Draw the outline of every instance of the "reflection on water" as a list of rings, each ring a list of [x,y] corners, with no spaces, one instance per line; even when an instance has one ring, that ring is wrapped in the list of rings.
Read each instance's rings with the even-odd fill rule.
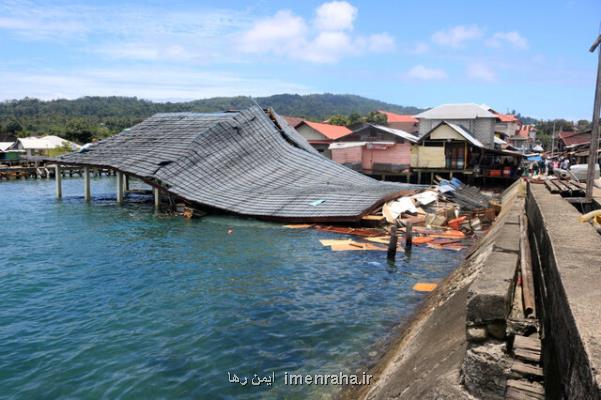
[[[386,338],[392,327],[405,319],[424,295],[410,290],[416,281],[438,281],[459,263],[463,254],[415,248],[409,258],[400,254],[396,266],[387,265],[384,252],[332,252],[320,244],[318,239],[342,237],[312,230],[285,229],[282,225],[241,218],[213,216],[191,221],[179,217],[155,216],[150,204],[131,203],[119,208],[114,202],[114,179],[97,177],[92,184],[94,200],[90,205],[83,201],[81,179],[63,180],[63,201],[54,201],[54,181],[21,181],[0,183],[0,204],[4,213],[0,231],[3,261],[0,280],[0,393],[11,398],[199,398],[328,397],[338,388],[331,386],[283,386],[283,373],[351,373],[364,365],[378,342]],[[252,387],[228,382],[228,372],[246,376],[276,374],[273,386]]]

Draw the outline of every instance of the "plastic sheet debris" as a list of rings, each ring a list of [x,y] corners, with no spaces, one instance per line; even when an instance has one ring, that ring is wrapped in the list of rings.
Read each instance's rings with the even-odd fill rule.
[[[410,197],[403,197],[398,199],[385,203],[382,210],[385,217],[388,223],[395,223],[396,220],[401,214],[406,212],[412,214],[417,214],[417,208],[415,207],[414,200]]]
[[[417,194],[412,196],[411,196],[418,204],[423,205],[427,205],[432,203],[438,200],[439,195],[436,191],[429,190]]]
[[[413,290],[421,292],[430,292],[437,288],[438,285],[435,283],[423,283],[419,282],[421,283],[417,283],[413,286]]]

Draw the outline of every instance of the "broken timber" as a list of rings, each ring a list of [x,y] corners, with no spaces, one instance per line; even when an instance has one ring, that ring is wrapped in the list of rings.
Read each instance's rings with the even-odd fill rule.
[[[84,151],[61,156],[56,161],[64,165],[110,168],[140,179],[156,188],[192,203],[249,216],[294,222],[309,221],[321,222],[356,221],[387,201],[413,192],[410,185],[380,182],[352,170],[322,156],[309,145],[307,141],[274,112],[254,106],[244,111],[212,114],[188,113],[156,114],[141,123],[114,136],[94,144]]]

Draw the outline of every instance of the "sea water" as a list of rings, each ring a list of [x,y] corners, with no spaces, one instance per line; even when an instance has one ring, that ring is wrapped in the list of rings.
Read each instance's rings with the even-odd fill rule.
[[[343,239],[348,237],[309,229],[291,229],[279,224],[226,216],[212,216],[192,220],[153,213],[152,203],[128,202],[119,207],[115,202],[115,179],[106,177],[92,179],[93,201],[85,203],[81,178],[63,179],[63,200],[54,199],[54,181],[44,180],[0,182],[0,252],[2,259],[0,270],[0,398],[16,399],[59,398],[98,399],[182,399],[329,398],[341,388],[335,385],[284,385],[285,374],[362,374],[399,323],[405,321],[426,295],[411,290],[416,282],[438,282],[460,263],[464,254],[415,247],[409,256],[399,253],[396,265],[387,264],[385,251],[334,252],[320,244],[319,239]],[[273,377],[274,382],[252,385],[264,377]]]

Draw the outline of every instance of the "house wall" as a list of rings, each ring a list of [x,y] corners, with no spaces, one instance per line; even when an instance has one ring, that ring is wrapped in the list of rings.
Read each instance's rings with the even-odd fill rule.
[[[480,141],[485,147],[494,148],[494,140],[495,124],[496,120],[492,118],[456,119],[427,119],[421,118],[419,126],[419,134],[421,136],[427,133],[436,126],[442,122],[445,121],[462,126],[474,135],[476,139]]]
[[[446,164],[445,155],[445,150],[443,146],[436,147],[420,146],[416,145],[411,147],[411,168],[445,168]]]
[[[503,134],[507,136],[511,136],[515,135],[518,128],[518,122],[497,122],[495,125],[495,131]]]
[[[446,140],[448,139],[461,141],[466,142],[465,138],[459,134],[457,132],[447,125],[442,125],[435,130],[431,133],[430,138],[432,140],[440,139],[441,140]]]
[[[357,146],[355,147],[350,147],[346,148],[334,149],[330,150],[331,154],[332,160],[340,164],[347,164],[354,165],[362,163],[362,152],[363,146]]]
[[[417,124],[410,122],[390,122],[386,124],[389,128],[398,129],[411,133],[417,133],[418,131],[418,124]]]
[[[411,145],[406,143],[397,143],[393,145],[385,148],[378,146],[371,148],[369,144],[363,147],[362,162],[362,166],[364,170],[371,170],[371,171],[383,169],[390,170],[398,170],[405,169],[411,165]]]
[[[310,140],[327,140],[329,139],[312,128],[307,125],[303,124],[296,128],[296,129],[305,139]]]

